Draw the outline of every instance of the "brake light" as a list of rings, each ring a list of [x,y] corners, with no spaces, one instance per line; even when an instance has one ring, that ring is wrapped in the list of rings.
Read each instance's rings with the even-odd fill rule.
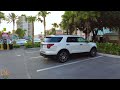
[[[55,44],[47,44],[47,46],[48,50],[50,47],[54,45]]]

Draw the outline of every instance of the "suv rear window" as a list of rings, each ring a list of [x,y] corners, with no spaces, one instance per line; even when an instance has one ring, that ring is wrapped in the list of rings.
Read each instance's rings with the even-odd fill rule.
[[[61,41],[63,37],[46,37],[44,40],[44,42],[60,42]]]

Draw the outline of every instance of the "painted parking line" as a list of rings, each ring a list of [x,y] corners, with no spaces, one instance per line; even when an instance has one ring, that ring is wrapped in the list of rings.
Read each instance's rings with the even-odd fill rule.
[[[22,55],[18,55],[16,56],[20,56]]]
[[[48,70],[60,67],[69,65],[77,63],[88,60],[93,59],[100,58],[101,57],[105,57],[103,56],[99,56],[97,57],[91,58],[82,60],[69,63],[64,64],[51,67],[47,68],[42,68],[44,69],[35,70],[38,72]]]
[[[39,51],[32,51],[30,52],[26,51],[26,53],[30,53],[41,52]]]
[[[31,77],[28,71],[27,62],[26,61],[25,54],[23,52],[23,57],[25,68],[26,74],[29,80],[30,78],[31,80]]]
[[[38,56],[34,57],[29,58],[32,59],[43,57],[41,56]]]

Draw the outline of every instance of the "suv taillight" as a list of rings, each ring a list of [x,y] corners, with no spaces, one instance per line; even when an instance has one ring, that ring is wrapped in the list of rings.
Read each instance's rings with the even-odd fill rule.
[[[48,50],[50,47],[54,45],[55,44],[47,44],[47,46]]]

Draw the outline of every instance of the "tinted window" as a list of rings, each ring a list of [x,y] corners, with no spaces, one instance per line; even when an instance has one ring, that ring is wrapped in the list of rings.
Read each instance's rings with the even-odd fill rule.
[[[85,38],[79,37],[77,39],[78,42],[85,42],[87,40],[83,39]]]
[[[63,37],[46,37],[44,40],[44,42],[60,42],[61,41]]]
[[[67,40],[67,42],[85,42],[86,40],[84,38],[80,37],[68,37]]]
[[[77,37],[68,37],[67,40],[67,42],[77,42]]]

